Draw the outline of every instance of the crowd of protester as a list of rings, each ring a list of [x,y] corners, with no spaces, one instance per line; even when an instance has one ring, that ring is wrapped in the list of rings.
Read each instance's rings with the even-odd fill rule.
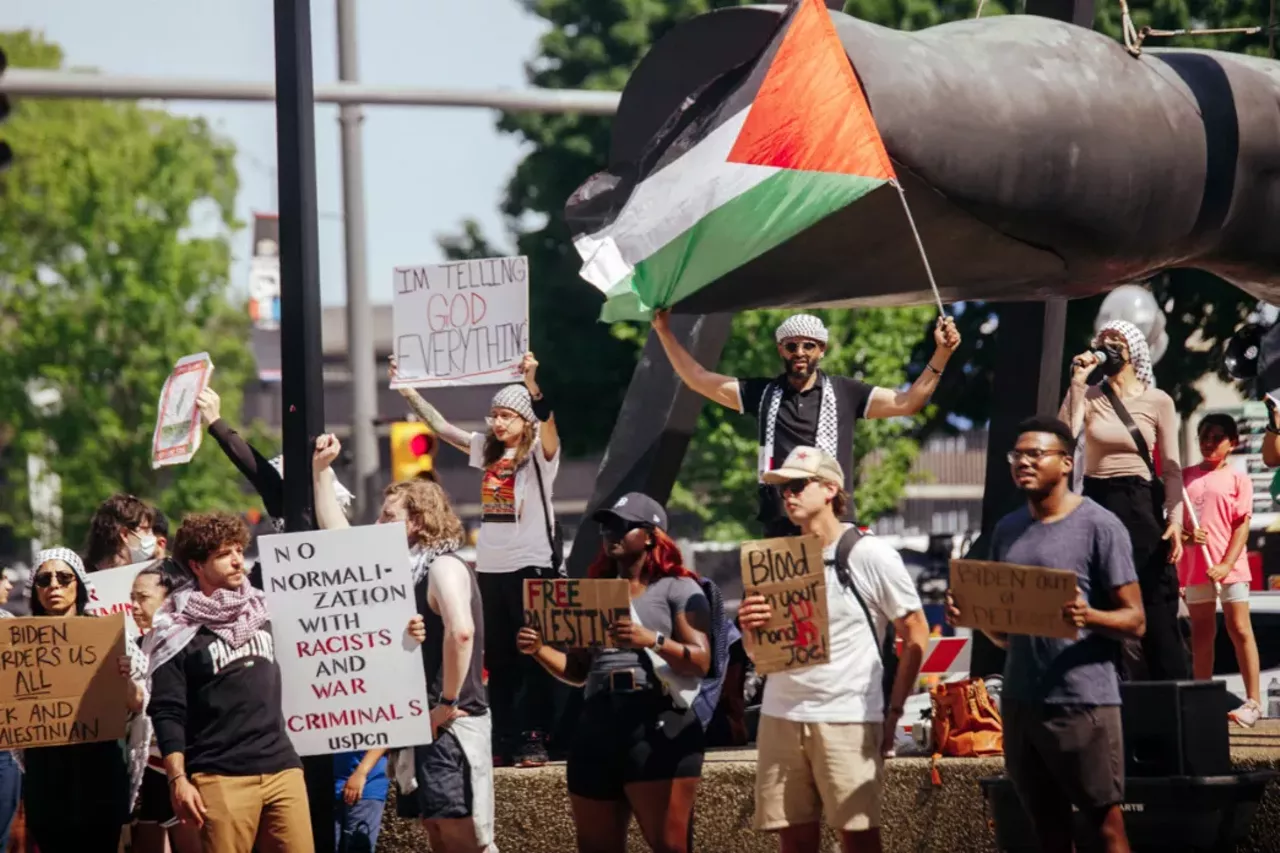
[[[405,524],[417,613],[404,628],[406,641],[420,643],[433,737],[427,745],[334,754],[334,839],[344,853],[373,853],[392,791],[398,816],[420,822],[436,852],[496,853],[494,767],[535,767],[547,761],[555,680],[584,692],[567,753],[567,789],[580,852],[622,853],[632,816],[654,852],[691,851],[695,806],[709,731],[724,690],[742,649],[751,658],[773,613],[765,596],[748,595],[731,621],[716,585],[692,571],[670,535],[666,507],[649,495],[631,492],[595,514],[603,543],[588,576],[626,580],[632,609],[610,627],[617,647],[561,650],[547,645],[523,620],[523,581],[558,577],[565,570],[553,496],[561,455],[560,428],[529,353],[520,366],[524,381],[496,392],[482,433],[458,428],[415,390],[402,389],[407,406],[478,470],[482,512],[473,565],[459,557],[465,531],[444,489],[429,476],[387,486],[377,521]],[[1129,323],[1112,323],[1095,340],[1118,355],[1106,370],[1093,350],[1076,358],[1061,418],[1029,421],[1008,453],[1012,476],[1027,505],[1000,520],[988,545],[993,559],[1076,571],[1080,592],[1061,617],[1080,631],[1074,641],[991,633],[1008,652],[1004,686],[1006,766],[1045,850],[1068,850],[1073,807],[1107,850],[1125,851],[1118,678],[1138,672],[1169,678],[1211,674],[1215,601],[1221,600],[1247,683],[1248,701],[1231,719],[1246,726],[1259,719],[1257,650],[1249,627],[1244,543],[1253,499],[1248,482],[1224,461],[1240,439],[1233,420],[1206,417],[1199,429],[1202,463],[1181,468],[1172,400],[1154,387],[1146,341]],[[139,637],[111,669],[127,683],[128,739],[0,753],[0,826],[6,834],[21,803],[26,833],[42,852],[117,850],[125,830],[137,853],[309,851],[315,846],[301,763],[285,727],[270,615],[244,520],[224,512],[187,515],[172,535],[164,513],[135,496],[115,495],[98,507],[81,551],[55,546],[36,555],[29,611],[42,620],[85,614],[96,572],[141,563],[129,597]],[[938,319],[935,354],[909,389],[881,389],[819,369],[830,338],[819,318],[797,314],[776,329],[779,376],[741,379],[710,373],[685,352],[659,311],[652,324],[677,373],[694,391],[758,420],[760,522],[766,536],[812,535],[822,541],[830,641],[827,663],[766,678],[757,741],[755,827],[778,835],[782,853],[817,853],[822,821],[838,831],[844,851],[879,851],[885,761],[918,676],[930,633],[918,593],[898,551],[851,523],[852,431],[858,419],[906,416],[924,408],[960,339],[950,318]],[[260,496],[275,529],[283,529],[283,462],[260,454],[223,419],[218,395],[209,387],[197,401],[210,434]],[[327,434],[316,441],[312,470],[315,527],[344,529],[353,498],[332,472],[340,442]],[[1194,652],[1189,662],[1176,616],[1180,588],[1190,609]]]

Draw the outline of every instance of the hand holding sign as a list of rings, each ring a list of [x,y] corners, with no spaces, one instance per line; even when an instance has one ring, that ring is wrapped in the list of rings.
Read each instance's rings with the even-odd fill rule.
[[[740,558],[745,597],[739,612],[739,620],[758,672],[762,674],[799,669],[827,662],[829,655],[827,599],[821,541],[816,537],[795,537],[743,542]]]
[[[1067,624],[1071,625],[1078,629],[1087,626],[1090,607],[1078,586],[1076,590],[1077,597],[1063,606],[1063,617]]]

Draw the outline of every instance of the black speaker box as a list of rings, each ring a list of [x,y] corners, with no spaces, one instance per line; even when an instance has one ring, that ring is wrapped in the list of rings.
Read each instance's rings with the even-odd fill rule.
[[[1225,684],[1213,681],[1142,681],[1121,683],[1122,713],[1126,775],[1132,777],[1213,776],[1231,773],[1227,716],[1224,709],[1228,706]]]

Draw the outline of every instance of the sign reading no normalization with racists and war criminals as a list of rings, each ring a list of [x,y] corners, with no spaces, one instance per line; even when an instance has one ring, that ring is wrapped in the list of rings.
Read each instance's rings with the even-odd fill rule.
[[[395,268],[393,276],[393,332],[398,374],[391,387],[438,387],[497,384],[519,381],[519,367],[529,342],[528,259],[522,256],[461,261],[444,264]]]
[[[404,523],[396,523],[262,536],[259,548],[277,658],[282,675],[284,716],[293,743],[300,756],[431,743],[429,710],[421,647],[406,633],[410,620],[417,613]]]

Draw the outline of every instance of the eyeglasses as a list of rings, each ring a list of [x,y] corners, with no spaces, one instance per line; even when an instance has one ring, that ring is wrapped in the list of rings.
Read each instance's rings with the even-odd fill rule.
[[[813,341],[790,341],[783,344],[784,350],[789,354],[795,354],[798,352],[811,353],[817,351],[821,345]]]
[[[816,482],[814,478],[808,478],[806,479],[794,479],[783,483],[778,487],[783,494],[797,494],[802,493],[812,482]]]
[[[487,426],[491,427],[498,423],[508,423],[522,418],[521,416],[513,412],[500,412],[484,418]]]
[[[35,576],[34,583],[38,588],[47,588],[53,585],[55,578],[59,587],[69,587],[76,579],[74,573],[67,571],[41,573]]]
[[[1012,450],[1007,454],[1007,458],[1010,464],[1017,464],[1020,460],[1025,459],[1035,464],[1037,464],[1048,456],[1059,455],[1066,456],[1068,455],[1065,451],[1057,450],[1028,449],[1030,450]]]

